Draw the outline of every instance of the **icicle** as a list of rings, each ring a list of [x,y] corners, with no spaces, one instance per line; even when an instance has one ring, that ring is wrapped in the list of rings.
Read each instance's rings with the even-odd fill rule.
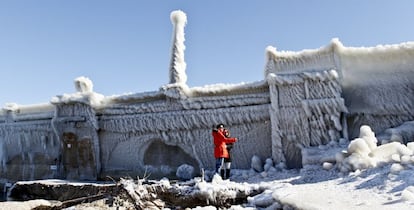
[[[4,141],[4,139],[0,138],[0,158],[1,170],[0,172],[3,173],[7,172],[7,165],[6,167],[7,159],[7,151]]]
[[[331,115],[330,118],[333,123],[334,121],[334,125],[337,130],[340,131],[342,130],[342,126],[340,122],[339,116],[333,115]]]

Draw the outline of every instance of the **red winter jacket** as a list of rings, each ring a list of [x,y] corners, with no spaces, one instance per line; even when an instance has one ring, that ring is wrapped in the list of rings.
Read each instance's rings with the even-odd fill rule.
[[[237,138],[228,138],[224,136],[223,131],[219,129],[220,130],[213,130],[212,134],[213,136],[215,148],[214,149],[214,154],[215,158],[229,158],[229,154],[227,149],[226,147],[226,143],[232,143],[237,141]]]

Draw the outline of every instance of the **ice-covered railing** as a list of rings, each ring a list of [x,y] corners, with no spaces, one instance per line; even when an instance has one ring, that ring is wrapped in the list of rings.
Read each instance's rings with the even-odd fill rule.
[[[177,86],[173,86],[167,85],[161,87],[159,91],[155,91],[139,93],[132,93],[120,95],[116,95],[110,96],[105,97],[103,104],[107,106],[112,107],[119,105],[136,104],[147,102],[152,102],[155,106],[157,101],[164,100],[168,97],[178,99],[197,101],[201,102],[206,100],[208,100],[204,98],[207,97],[212,101],[216,97],[222,98],[226,96],[231,97],[236,95],[249,94],[264,94],[264,96],[257,96],[260,97],[268,97],[268,86],[266,81],[257,81],[248,83],[243,82],[238,84],[218,84],[208,85],[200,87],[196,87],[180,86],[180,90],[177,90]],[[149,109],[152,107],[148,107],[145,109]]]
[[[136,106],[142,106],[141,109],[147,112],[153,112],[157,110],[157,104],[164,107],[166,98],[172,95],[165,94],[170,90],[162,87],[157,91],[153,91],[138,93],[129,93],[117,95],[106,96],[96,93],[91,90],[77,92],[69,94],[67,93],[53,97],[50,103],[27,105],[20,105],[12,103],[6,105],[0,113],[0,121],[5,121],[9,113],[13,114],[14,119],[29,119],[33,120],[47,118],[53,118],[55,110],[55,104],[60,103],[84,103],[89,104],[99,109],[111,108],[115,108],[119,106],[120,112],[124,113],[128,113],[128,109],[135,113],[137,112]],[[183,102],[184,106],[188,108],[198,108],[191,102],[205,103],[204,108],[223,107],[225,102],[229,106],[248,104],[261,104],[269,101],[268,85],[266,81],[257,81],[248,83],[243,82],[238,84],[216,84],[189,88],[184,92],[175,92],[175,94],[183,94],[172,98],[191,99],[189,102]],[[242,94],[248,95],[242,101],[240,98]],[[133,105],[135,108],[132,108],[127,105]],[[213,105],[211,101],[215,101]]]
[[[1,115],[4,115],[8,113],[9,112],[13,112],[21,114],[28,114],[45,112],[49,112],[54,111],[54,107],[53,105],[49,103],[37,104],[25,105],[21,105],[13,103],[10,103],[5,105],[1,113],[0,111]]]
[[[155,91],[150,91],[152,92],[133,93],[129,93],[118,95],[107,96],[104,100],[106,105],[107,104],[126,103],[130,103],[145,102],[154,101],[162,99],[166,98],[165,97],[162,93],[163,92]]]
[[[262,80],[262,81],[249,82],[249,83],[244,82],[237,84],[218,84],[208,85],[200,87],[194,87],[190,88],[190,94],[193,96],[219,95],[231,94],[235,94],[240,93],[238,94],[248,93],[263,92],[268,91],[268,86],[266,81]]]

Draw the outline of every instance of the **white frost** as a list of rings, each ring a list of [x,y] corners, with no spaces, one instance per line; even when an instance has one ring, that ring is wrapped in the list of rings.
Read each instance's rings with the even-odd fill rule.
[[[188,180],[193,178],[194,176],[194,167],[190,165],[186,164],[182,164],[184,165],[180,165],[177,169],[176,174],[177,177],[183,180]]]
[[[97,107],[103,105],[104,97],[102,94],[100,94],[93,92],[93,84],[91,80],[89,78],[81,76],[81,77],[76,78],[74,82],[75,86],[76,91],[78,92],[70,94],[65,94],[58,96],[56,96],[51,99],[51,103],[55,104],[60,103],[70,103],[77,102],[89,104],[92,106]]]
[[[174,26],[173,36],[172,41],[172,51],[171,55],[172,55],[170,63],[170,84],[176,83],[181,84],[185,84],[187,80],[187,76],[185,72],[186,68],[186,65],[184,57],[184,53],[185,47],[184,43],[185,39],[184,34],[184,28],[187,22],[187,18],[185,13],[179,10],[178,10],[171,13],[171,20]]]

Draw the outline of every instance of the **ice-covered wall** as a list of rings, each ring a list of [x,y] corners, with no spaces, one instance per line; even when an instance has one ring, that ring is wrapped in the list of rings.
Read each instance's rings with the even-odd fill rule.
[[[343,89],[343,96],[349,112],[347,115],[350,137],[356,137],[359,131],[359,127],[364,124],[370,125],[377,134],[388,127],[397,126],[406,121],[413,120],[414,112],[414,43],[410,42],[393,45],[382,45],[366,48],[345,47],[335,38],[328,46],[313,50],[305,50],[298,52],[291,52],[277,51],[272,47],[267,47],[267,61],[265,71],[265,76],[271,73],[278,74],[283,74],[289,72],[308,72],[332,69],[337,69],[340,80],[340,83]]]
[[[302,162],[301,149],[305,147],[323,145],[332,141],[336,141],[346,134],[341,118],[342,113],[347,112],[341,93],[342,90],[339,84],[337,71],[333,70],[327,71],[314,71],[310,72],[275,74],[270,72],[267,78],[270,88],[271,101],[272,141],[272,156],[275,162],[279,162],[284,161],[289,168],[298,168],[302,167]]]
[[[125,97],[112,99],[111,105],[106,107],[99,112],[99,136],[101,143],[102,173],[109,174],[115,176],[122,173],[147,172],[151,174],[174,173],[181,164],[189,164],[194,166],[198,173],[201,168],[214,169],[213,143],[211,133],[213,126],[219,123],[224,123],[230,130],[232,135],[240,140],[234,146],[233,153],[235,157],[234,166],[240,168],[250,168],[250,159],[254,154],[264,158],[271,156],[270,137],[269,99],[266,83],[254,83],[240,85],[217,85],[222,88],[208,87],[198,87],[189,89],[190,97],[183,99],[170,98],[166,95],[153,94],[152,101],[149,94],[137,95],[131,95],[129,99]],[[125,101],[130,104],[120,104],[115,102]],[[175,151],[174,155],[170,151]]]
[[[239,138],[233,149],[234,160],[233,166],[239,168],[249,168],[251,157],[255,155],[264,159],[271,156],[271,126],[269,109],[270,105],[269,87],[266,81],[228,85],[221,84],[190,88],[180,92],[178,86],[164,86],[158,91],[106,97],[94,92],[92,82],[85,77],[75,78],[75,85],[77,92],[53,97],[50,104],[29,106],[23,106],[12,104],[4,108],[0,126],[0,150],[2,177],[9,180],[52,178],[61,178],[86,180],[130,175],[144,176],[150,174],[154,177],[173,176],[180,165],[185,164],[192,165],[198,174],[202,168],[209,170],[214,170],[213,143],[211,133],[213,127],[219,123],[223,123],[230,129],[232,136]]]
[[[344,48],[341,52],[341,67],[343,74],[344,97],[351,115],[349,117],[350,125],[350,129],[354,131],[353,136],[357,135],[357,131],[360,126],[366,124],[371,126],[376,134],[387,128],[397,126],[403,123],[414,119],[414,42],[410,43],[403,43],[396,45],[389,45],[366,48]]]
[[[58,167],[60,152],[60,143],[56,137],[51,122],[54,112],[54,107],[49,104],[43,104],[28,106],[19,106],[16,104],[10,104],[3,108],[3,113],[0,117],[0,177],[4,180],[27,180],[51,178],[56,178],[58,175]]]
[[[77,92],[70,94],[66,94],[54,97],[51,101],[51,103],[25,106],[14,104],[9,104],[4,107],[0,116],[0,148],[1,168],[0,175],[3,179],[15,181],[18,180],[28,180],[50,178],[84,179],[94,180],[99,172],[101,163],[100,158],[99,140],[97,134],[98,125],[95,111],[101,104],[103,96],[93,92],[93,86],[91,81],[87,78],[83,77],[75,78],[75,87]]]

